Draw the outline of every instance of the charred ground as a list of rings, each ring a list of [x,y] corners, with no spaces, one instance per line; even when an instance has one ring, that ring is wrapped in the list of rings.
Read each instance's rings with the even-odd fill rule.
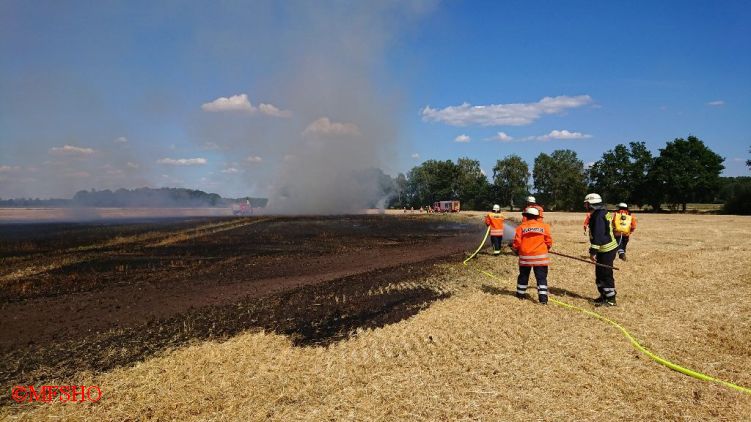
[[[72,380],[76,373],[86,370],[101,371],[130,364],[167,349],[194,341],[225,338],[247,330],[266,330],[289,335],[298,346],[327,344],[346,337],[359,328],[373,327],[400,321],[448,294],[425,283],[437,269],[433,265],[456,257],[477,243],[477,226],[421,216],[398,218],[385,216],[352,216],[344,217],[263,217],[212,219],[198,218],[99,223],[43,224],[0,225],[0,354],[0,385]]]

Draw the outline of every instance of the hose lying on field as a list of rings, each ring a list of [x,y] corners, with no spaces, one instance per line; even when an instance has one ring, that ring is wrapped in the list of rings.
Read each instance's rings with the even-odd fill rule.
[[[751,394],[751,389],[723,380],[683,367],[672,362],[657,355],[645,347],[635,339],[635,337],[620,324],[596,312],[573,305],[551,297],[549,297],[549,301],[564,308],[574,310],[593,317],[597,319],[605,322],[617,328],[629,341],[634,348],[643,353],[656,362],[673,370],[700,380],[713,382],[724,386],[747,394]],[[482,242],[476,251],[469,257],[463,261],[463,266],[468,267],[467,262],[473,258],[485,244],[489,231],[489,227]],[[475,270],[495,280],[503,282],[504,280],[487,271],[479,269]]]

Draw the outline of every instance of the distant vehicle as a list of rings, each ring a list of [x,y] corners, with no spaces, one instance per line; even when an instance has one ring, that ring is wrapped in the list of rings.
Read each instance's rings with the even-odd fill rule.
[[[433,204],[433,209],[437,212],[449,213],[450,212],[460,212],[460,201],[438,201]]]
[[[236,203],[231,205],[233,215],[238,216],[244,216],[253,215],[253,209],[248,199],[245,203]]]

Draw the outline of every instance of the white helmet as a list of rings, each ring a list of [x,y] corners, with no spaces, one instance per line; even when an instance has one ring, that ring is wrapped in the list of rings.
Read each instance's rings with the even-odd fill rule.
[[[493,204],[492,210],[495,212],[500,212],[501,207],[497,204],[495,204],[494,206]]]
[[[539,216],[539,211],[537,208],[533,207],[529,207],[523,210],[522,214],[532,215],[535,216]]]
[[[529,196],[526,198],[526,202],[529,203],[536,203],[536,200],[534,196]]]
[[[591,204],[598,204],[602,203],[602,199],[600,195],[596,193],[591,193],[585,196],[584,202]]]
[[[622,202],[622,203],[617,204],[618,209],[619,208],[626,209],[628,208],[628,205],[627,204]]]

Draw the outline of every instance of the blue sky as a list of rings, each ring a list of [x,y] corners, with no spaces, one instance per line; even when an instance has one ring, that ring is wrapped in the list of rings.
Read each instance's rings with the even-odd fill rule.
[[[496,160],[516,153],[531,163],[539,153],[567,147],[576,151],[584,162],[594,161],[618,143],[643,140],[655,152],[671,139],[695,134],[726,159],[725,176],[749,175],[745,163],[751,143],[751,4],[739,1],[583,2],[536,1],[478,2],[317,3],[315,12],[303,2],[51,2],[0,2],[0,189],[0,196],[68,196],[80,189],[148,186],[185,186],[231,195],[268,196],[281,179],[308,178],[315,165],[300,173],[286,172],[296,155],[313,157],[309,150],[329,138],[343,138],[321,159],[379,166],[394,175],[428,159],[477,158],[489,174]]]

